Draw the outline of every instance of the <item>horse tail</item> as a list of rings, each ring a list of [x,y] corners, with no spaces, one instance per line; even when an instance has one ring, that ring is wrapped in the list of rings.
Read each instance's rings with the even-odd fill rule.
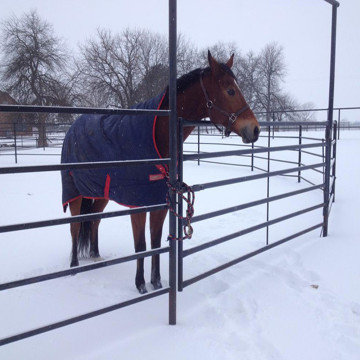
[[[81,222],[78,245],[78,254],[83,257],[88,255],[89,253],[90,245],[91,225],[91,221],[83,221],[85,222]],[[92,199],[83,198],[81,204],[80,215],[83,215],[92,213],[92,209],[93,201]]]

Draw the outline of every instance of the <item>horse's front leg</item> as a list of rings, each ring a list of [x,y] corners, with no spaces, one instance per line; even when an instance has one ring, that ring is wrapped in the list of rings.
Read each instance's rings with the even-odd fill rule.
[[[72,240],[72,251],[70,267],[74,267],[79,265],[78,256],[78,242],[81,224],[80,222],[75,222],[77,223],[72,223],[70,224],[70,228]],[[70,211],[72,216],[76,216],[80,214],[81,205],[82,201],[82,197],[77,199],[69,203],[69,205]]]
[[[161,244],[161,240],[162,234],[163,224],[167,214],[167,210],[158,210],[150,213],[150,225],[151,241],[151,245],[152,249],[160,248]],[[152,258],[151,282],[155,290],[162,288],[161,278],[160,273],[160,255],[154,255]]]
[[[101,219],[98,219],[91,222],[90,241],[90,257],[95,258],[100,258],[100,256],[98,244],[98,230]],[[92,213],[96,213],[103,212],[105,208],[109,201],[110,200],[104,199],[96,199],[93,204],[91,210]]]
[[[135,252],[139,252],[146,251],[145,231],[146,217],[146,213],[141,213],[137,214],[131,214],[131,220],[133,232],[135,249]],[[144,258],[137,260],[137,268],[135,282],[137,288],[141,294],[147,293],[144,276]]]

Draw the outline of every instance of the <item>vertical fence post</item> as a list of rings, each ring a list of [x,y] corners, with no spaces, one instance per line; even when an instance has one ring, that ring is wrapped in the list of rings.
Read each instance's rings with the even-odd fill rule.
[[[298,156],[298,164],[300,170],[301,165],[302,157],[301,147],[299,147]],[[299,145],[303,144],[302,143],[302,125],[300,125],[299,128]],[[298,171],[298,183],[302,182],[301,181],[301,170]]]
[[[270,188],[269,190],[270,184],[270,178],[268,175],[267,179],[267,198],[269,198],[270,194]],[[270,151],[268,151],[267,166],[267,171],[269,175],[270,172]],[[270,134],[271,128],[269,125],[268,130],[268,148],[270,148],[271,144],[271,138]],[[266,231],[266,245],[270,244],[269,243],[269,227],[267,224]],[[268,201],[266,205],[267,207],[267,212],[266,217],[267,223],[269,220],[269,210],[270,212],[269,206],[270,208],[270,204]]]
[[[18,160],[17,162],[17,132],[16,121],[14,121],[13,126],[14,139],[15,155],[15,163],[17,164]]]
[[[176,88],[177,66],[176,52],[177,30],[177,4],[176,0],[169,0],[169,106],[171,113],[169,119],[169,127],[170,167],[169,165],[170,181],[171,185],[174,186],[176,182],[176,175],[177,133],[177,123],[176,100]],[[172,238],[169,241],[170,250],[169,257],[169,285],[170,289],[169,296],[169,325],[176,325],[176,311],[177,303],[176,298],[177,288],[176,284],[177,280],[176,272],[177,268],[176,264],[177,260],[177,248],[176,240]],[[176,235],[177,221],[176,216],[169,211],[169,234]],[[172,204],[176,204],[176,194],[172,191],[170,191],[170,200]]]
[[[326,0],[332,4],[332,16],[331,39],[330,68],[329,94],[328,117],[326,131],[326,150],[325,163],[326,161],[325,169],[324,204],[323,214],[324,220],[323,231],[323,235],[325,238],[328,234],[328,224],[330,192],[330,178],[331,156],[331,152],[332,140],[331,133],[333,126],[333,115],[334,95],[335,73],[335,65],[336,43],[336,32],[337,12],[337,8],[339,5],[339,3],[335,1],[330,1]]]
[[[198,134],[198,156],[200,153],[200,127],[197,128]],[[200,165],[200,158],[198,158],[198,165]]]
[[[254,152],[252,152],[251,155],[251,171],[255,170],[254,169]],[[254,149],[254,142],[251,143],[252,149]]]
[[[181,118],[178,122],[178,179],[179,183],[183,183],[183,129],[184,131],[183,124],[183,119]],[[183,241],[179,240],[178,243],[178,291],[183,291]],[[182,218],[183,214],[183,202],[181,197],[179,194],[178,199],[178,212],[179,216],[178,221],[178,230],[177,237],[180,239],[183,235],[183,222]],[[198,126],[198,130],[200,129]]]
[[[46,131],[46,122],[44,121],[42,128],[43,145],[43,149],[45,152],[47,144]]]
[[[332,156],[334,160],[334,163],[332,167],[333,186],[332,187],[331,192],[333,195],[333,202],[335,202],[335,192],[336,174],[336,160],[337,142],[337,134],[339,130],[339,129],[338,125],[336,121],[334,121],[334,126],[333,141],[334,143],[333,148],[333,152]]]

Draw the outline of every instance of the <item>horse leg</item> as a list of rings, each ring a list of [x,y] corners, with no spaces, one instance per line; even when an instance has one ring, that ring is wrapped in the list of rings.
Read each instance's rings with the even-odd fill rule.
[[[77,223],[72,223],[70,224],[70,228],[72,239],[72,251],[70,267],[78,266],[79,265],[78,256],[78,242],[81,224],[80,222],[75,222]],[[80,214],[82,199],[83,198],[79,198],[69,203],[70,213],[71,211],[71,216],[75,216]]]
[[[98,244],[98,230],[101,219],[97,219],[92,221],[90,227],[90,257],[93,258],[98,258],[100,257]],[[93,204],[91,210],[92,214],[93,213],[103,212],[109,200],[105,199],[96,199]]]
[[[167,214],[167,209],[161,210],[154,211],[150,213],[150,223],[151,245],[152,249],[160,248],[161,244],[161,240],[162,234],[163,224]],[[152,258],[151,282],[155,290],[162,288],[161,278],[160,273],[160,255],[153,255]]]
[[[145,232],[146,214],[144,211],[144,213],[134,214],[131,215],[131,219],[133,234],[134,238],[135,252],[141,252],[146,250]],[[141,294],[145,294],[147,291],[145,283],[144,274],[144,258],[137,260],[137,268],[135,282],[137,288]]]

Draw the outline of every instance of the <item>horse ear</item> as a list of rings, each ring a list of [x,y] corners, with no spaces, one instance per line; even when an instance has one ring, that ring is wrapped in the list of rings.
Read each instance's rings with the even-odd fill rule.
[[[211,66],[212,60],[213,59],[211,53],[209,49],[208,51],[208,61],[210,66]]]
[[[232,54],[230,58],[227,62],[226,65],[230,68],[231,68],[233,64],[234,54]]]
[[[210,50],[208,50],[208,58],[209,64],[211,69],[214,74],[218,73],[220,69],[218,68],[220,68],[219,64],[216,60],[216,59],[213,58],[210,52]]]

